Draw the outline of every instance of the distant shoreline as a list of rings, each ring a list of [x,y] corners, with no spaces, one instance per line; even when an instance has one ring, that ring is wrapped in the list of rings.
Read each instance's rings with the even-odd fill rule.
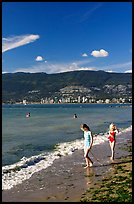
[[[63,104],[61,105],[65,104],[63,105],[68,104],[75,105],[80,104],[78,105],[92,104],[105,104],[109,105],[107,104],[112,105],[132,105],[132,103],[47,103],[33,102],[25,104],[21,103],[17,102],[19,103],[15,102],[17,103],[2,103],[2,105],[34,105],[32,104],[36,105],[40,104],[41,105],[59,105]]]

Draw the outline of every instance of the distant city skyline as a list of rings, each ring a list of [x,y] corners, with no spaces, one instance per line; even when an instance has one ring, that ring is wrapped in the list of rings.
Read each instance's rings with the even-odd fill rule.
[[[92,70],[96,71],[101,70],[108,72],[127,73],[132,73],[132,2],[2,2],[2,73],[11,72],[29,72],[33,73],[38,72],[45,72],[49,74],[69,71],[86,70]]]

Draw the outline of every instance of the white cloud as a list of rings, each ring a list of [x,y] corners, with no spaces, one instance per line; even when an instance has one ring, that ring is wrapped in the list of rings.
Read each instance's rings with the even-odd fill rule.
[[[70,71],[85,70],[96,70],[96,68],[95,67],[85,66],[83,65],[86,64],[92,60],[82,60],[84,61],[80,60],[82,61],[78,61],[70,63],[53,63],[47,62],[46,64],[46,61],[42,62],[41,64],[35,65],[31,67],[27,68],[19,68],[14,71],[17,72],[28,72],[32,73],[39,72],[45,72],[49,74],[54,73],[66,72]]]
[[[109,71],[105,71],[111,73],[114,71],[112,70],[107,70]]]
[[[42,56],[37,56],[35,60],[38,61],[43,61],[44,60]]]
[[[6,38],[2,38],[2,52],[5,52],[12,49],[22,46],[35,41],[35,40],[39,39],[39,35],[35,35],[31,34],[32,35],[27,35],[17,36]]]
[[[83,52],[82,57],[88,57],[88,56],[85,52],[84,54]]]
[[[132,70],[127,70],[123,73],[132,73]]]
[[[98,70],[94,67],[81,67],[77,70],[85,70],[96,71]]]
[[[91,55],[95,57],[107,57],[109,55],[108,52],[103,49],[99,50],[101,51],[97,51],[95,50],[91,52]]]
[[[73,62],[67,62],[69,63],[61,62],[59,63],[43,61],[42,63],[37,63],[34,65],[30,67],[18,68],[13,72],[28,72],[32,73],[41,72],[45,72],[49,74],[54,73],[66,72],[70,71],[85,70],[95,70],[93,71],[102,70],[108,72],[117,72],[117,73],[121,72],[122,73],[126,71],[124,70],[128,70],[125,72],[132,72],[130,71],[132,68],[132,61],[127,62],[118,64],[114,64],[105,66],[90,66],[90,63],[94,61],[87,58],[86,59],[84,58],[85,59],[75,61]]]

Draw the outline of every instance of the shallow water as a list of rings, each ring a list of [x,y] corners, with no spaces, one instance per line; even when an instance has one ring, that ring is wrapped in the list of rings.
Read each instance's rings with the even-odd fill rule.
[[[94,135],[95,134],[104,133],[108,131],[108,127],[111,122],[115,122],[118,128],[126,128],[132,125],[132,110],[131,106],[127,108],[122,108],[124,104],[120,105],[112,104],[112,108],[110,104],[44,104],[39,104],[37,105],[3,105],[2,108],[2,161],[3,165],[7,165],[12,164],[19,161],[23,157],[29,157],[43,153],[47,153],[54,149],[56,144],[65,142],[74,141],[83,137],[82,131],[80,129],[80,124],[85,123],[89,125]],[[30,118],[26,118],[26,113],[28,112],[32,113]],[[74,120],[73,116],[76,112],[78,118]]]
[[[114,121],[121,132],[128,128],[129,131],[131,131],[132,120],[131,119],[132,114],[132,110],[131,106],[127,108],[115,105],[111,106],[102,104],[95,104],[73,105],[69,104],[65,105],[60,104],[58,105],[51,105],[9,105],[11,106],[5,105],[3,107],[2,124],[2,135],[3,139],[2,146],[3,162],[2,175],[2,179],[3,189],[9,189],[18,184],[31,177],[33,173],[37,172],[48,167],[52,165],[54,161],[62,156],[71,155],[74,151],[79,149],[83,149],[83,133],[80,129],[80,123],[86,123],[90,126],[94,136],[94,140],[93,145],[102,144],[108,140],[108,127],[110,123]],[[31,118],[26,118],[25,116],[27,112],[31,112]],[[74,120],[73,116],[76,112],[78,118]]]

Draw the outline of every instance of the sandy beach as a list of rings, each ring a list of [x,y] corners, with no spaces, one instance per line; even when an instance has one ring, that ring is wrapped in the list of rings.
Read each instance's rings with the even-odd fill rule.
[[[103,144],[93,146],[92,151],[91,157],[93,161],[93,167],[84,170],[85,161],[83,157],[83,150],[76,150],[72,155],[64,156],[54,161],[54,162],[51,166],[32,175],[30,179],[25,181],[21,184],[14,187],[9,190],[2,190],[2,202],[79,202],[83,196],[87,189],[96,188],[96,184],[99,180],[100,183],[107,175],[109,173],[113,171],[114,166],[116,164],[126,162],[122,160],[131,154],[126,147],[131,144],[132,138],[132,131],[127,132],[123,132],[117,136],[117,142],[115,150],[115,159],[114,163],[111,163],[110,158],[111,154],[109,145],[108,141]]]

